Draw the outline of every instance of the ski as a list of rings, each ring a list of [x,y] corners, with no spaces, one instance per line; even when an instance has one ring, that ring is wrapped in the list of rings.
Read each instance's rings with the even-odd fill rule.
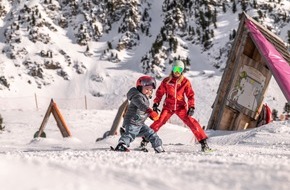
[[[149,150],[148,149],[143,147],[144,148],[138,148],[132,149],[135,151],[149,152]],[[110,150],[112,151],[125,152],[130,152],[130,150],[128,149],[125,151],[121,151],[117,150],[112,146],[110,146]]]
[[[130,149],[127,148],[127,149],[123,151],[115,149],[114,147],[110,146],[110,150],[112,151],[123,152],[130,152]]]
[[[201,151],[201,153],[211,153],[217,151],[214,149],[208,149],[204,151]]]
[[[149,150],[147,148],[143,147],[140,147],[136,148],[133,150],[145,152],[149,152]]]

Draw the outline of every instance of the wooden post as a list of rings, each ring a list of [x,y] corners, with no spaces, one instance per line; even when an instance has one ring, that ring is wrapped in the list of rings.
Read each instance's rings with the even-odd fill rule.
[[[61,132],[63,137],[70,137],[71,135],[71,134],[61,114],[56,104],[56,103],[53,102],[53,106],[52,113],[57,123],[57,125]]]
[[[36,137],[40,137],[41,135],[44,131],[44,129],[46,125],[50,115],[52,108],[53,101],[52,99],[45,115],[41,125],[39,129],[38,133]]]
[[[60,112],[55,102],[54,102],[52,98],[51,101],[46,113],[43,120],[41,125],[38,131],[35,136],[36,137],[40,137],[42,133],[43,133],[48,120],[51,113],[52,113],[57,123],[57,125],[59,129],[60,130],[63,137],[70,137],[72,136],[70,131],[68,127],[65,122],[65,121]]]
[[[35,98],[36,108],[38,112],[38,107],[39,109],[38,105],[37,96],[35,92]]]
[[[87,99],[85,94],[85,108],[87,111]]]
[[[114,120],[110,131],[109,130],[109,135],[114,135],[118,129],[120,122],[122,118],[122,117],[126,111],[128,106],[128,102],[130,102],[126,99],[119,108]]]

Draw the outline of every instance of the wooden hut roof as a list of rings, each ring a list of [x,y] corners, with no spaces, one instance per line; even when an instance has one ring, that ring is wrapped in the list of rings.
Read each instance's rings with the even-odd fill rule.
[[[287,62],[290,66],[290,54],[287,49],[287,48],[282,40],[275,34],[269,30],[267,29],[255,20],[249,16],[245,13],[244,12],[244,16],[249,20],[255,24],[259,30],[269,42],[273,44],[276,49],[283,57]]]

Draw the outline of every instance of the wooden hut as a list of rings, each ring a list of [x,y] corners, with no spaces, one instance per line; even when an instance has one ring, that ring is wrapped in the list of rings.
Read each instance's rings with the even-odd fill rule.
[[[272,73],[280,86],[288,102],[290,97],[289,88],[289,84],[290,78],[288,74],[285,79],[280,79],[280,73],[274,75],[271,60],[268,59],[269,53],[263,50],[263,43],[259,42],[252,32],[249,28],[249,23],[255,28],[264,40],[263,42],[270,44],[280,57],[286,64],[287,75],[289,72],[290,55],[282,40],[272,32],[268,30],[246,14],[243,12],[240,22],[238,30],[230,53],[227,61],[227,65],[224,71],[219,87],[215,101],[213,105],[213,110],[208,124],[207,129],[224,130],[240,130],[257,127],[259,114],[263,105],[263,100],[272,75]],[[282,89],[283,82],[287,81],[286,87]]]

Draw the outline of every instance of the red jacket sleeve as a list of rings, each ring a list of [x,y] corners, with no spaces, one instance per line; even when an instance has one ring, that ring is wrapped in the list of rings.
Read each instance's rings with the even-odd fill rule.
[[[191,84],[189,80],[187,80],[186,83],[185,93],[188,99],[188,108],[192,107],[196,107],[195,106],[194,92],[191,85]]]
[[[161,100],[163,96],[166,92],[166,86],[165,88],[166,84],[166,77],[161,83],[156,92],[156,96],[153,102],[156,103],[160,103]]]

